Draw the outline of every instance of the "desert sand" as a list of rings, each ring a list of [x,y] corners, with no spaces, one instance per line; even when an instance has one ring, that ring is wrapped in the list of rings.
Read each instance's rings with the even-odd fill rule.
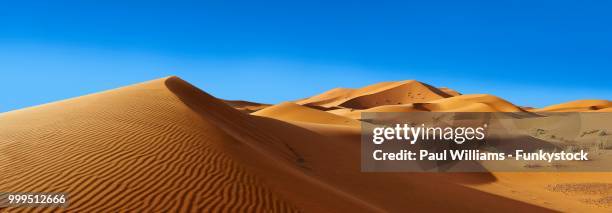
[[[323,111],[300,105],[290,102],[285,102],[280,104],[272,106],[256,112],[252,113],[254,115],[268,117],[286,121],[300,121],[305,122],[326,124],[347,125],[357,127],[361,126],[359,120],[351,119],[346,117]]]
[[[609,212],[612,193],[612,173],[363,173],[360,169],[360,130],[357,111],[519,111],[523,109],[493,95],[464,95],[447,88],[441,89],[415,81],[388,82],[357,89],[334,89],[317,96],[271,106],[248,102],[219,100],[175,76],[98,93],[0,114],[0,191],[9,192],[40,191],[65,192],[70,195],[68,209],[22,208],[5,208],[4,211],[35,211],[67,210],[76,212],[119,211],[144,212],[165,212],[169,211],[200,212],[220,211],[231,212],[406,212],[456,211],[469,212],[548,212],[553,211],[586,212]],[[582,102],[538,110],[585,109]],[[586,109],[592,110],[590,102]]]
[[[305,105],[315,105],[328,108],[341,107],[356,109],[365,109],[385,105],[391,105],[412,103],[439,99],[453,96],[458,93],[452,90],[446,89],[447,93],[442,90],[426,84],[413,80],[392,82],[384,82],[356,89],[337,88],[309,98],[297,101],[298,104]]]
[[[483,94],[475,94],[471,95],[463,95],[440,99],[412,103],[408,104],[392,105],[384,105],[361,110],[357,109],[335,109],[329,111],[332,113],[356,119],[360,119],[361,113],[364,112],[514,112],[523,111],[523,109],[507,101],[495,96]]]
[[[248,113],[252,113],[258,111],[267,107],[271,106],[270,104],[266,104],[239,100],[224,100],[225,103],[230,106],[240,111],[242,111]]]
[[[538,111],[553,112],[567,112],[584,111],[588,111],[609,110],[612,106],[612,101],[604,100],[579,100],[575,101],[548,106],[540,109],[535,109],[532,111],[540,112]]]

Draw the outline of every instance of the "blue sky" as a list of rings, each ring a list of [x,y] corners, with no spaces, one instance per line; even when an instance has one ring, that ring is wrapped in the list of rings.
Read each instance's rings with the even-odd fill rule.
[[[610,1],[404,1],[245,1],[96,1],[2,1],[0,8],[0,73],[4,81],[0,85],[0,112],[36,105],[171,75],[178,75],[217,97],[273,103],[310,96],[335,87],[358,87],[381,81],[415,79],[437,86],[447,86],[464,93],[486,93],[499,96],[519,105],[542,106],[578,99],[612,99],[612,18]]]

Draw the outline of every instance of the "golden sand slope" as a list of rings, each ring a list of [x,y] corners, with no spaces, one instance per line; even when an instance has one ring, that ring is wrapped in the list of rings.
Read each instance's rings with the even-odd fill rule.
[[[317,140],[316,134],[298,128],[290,135],[283,135],[291,125],[270,119],[255,117],[240,112],[178,78],[171,77],[100,93],[12,112],[0,114],[0,192],[67,192],[70,197],[68,210],[78,212],[114,211],[151,212],[173,212],[177,211],[200,212],[220,211],[233,212],[354,211],[376,211],[376,207],[319,180],[305,174],[306,162],[286,141],[296,136],[301,143],[305,140]],[[16,211],[29,209],[9,208],[0,210]]]
[[[83,97],[7,113],[0,114],[0,191],[7,192],[47,191],[70,193],[70,210],[77,212],[116,211],[152,212],[171,211],[295,211],[296,207],[274,192],[258,178],[238,163],[222,146],[239,142],[219,129],[214,122],[203,120],[181,101],[165,84],[170,81],[186,90],[190,89],[174,78],[158,80]]]
[[[269,104],[265,104],[247,101],[237,100],[224,100],[225,103],[234,108],[240,111],[247,112],[245,113],[250,113],[258,111],[267,107],[272,106]]]
[[[323,111],[300,105],[290,102],[285,102],[253,113],[251,114],[261,116],[268,117],[288,121],[298,121],[315,123],[328,124],[344,125],[355,126],[359,126],[360,122],[356,120]]]
[[[429,101],[454,96],[451,94],[446,93],[439,89],[417,81],[411,80],[406,81],[394,82],[384,82],[357,89],[350,89],[340,88],[331,90],[319,95],[297,101],[298,104],[305,105],[314,105],[326,107],[342,107],[356,109],[365,109],[385,105],[405,104],[409,103]]]
[[[342,88],[335,88],[320,94],[311,97],[296,101],[296,103],[303,105],[327,106],[333,106],[333,102],[339,102],[337,101],[349,98],[351,95],[355,90],[356,89]]]
[[[407,104],[403,105],[387,105],[375,107],[369,109],[359,110],[346,108],[330,110],[327,112],[342,116],[354,119],[361,119],[361,113],[368,112],[420,112],[427,111],[427,110],[415,108],[413,104]]]
[[[435,177],[458,182],[467,187],[512,199],[519,200],[535,206],[539,206],[565,212],[610,212],[612,205],[610,198],[612,194],[612,173],[521,173],[503,172],[501,173],[479,174],[434,174]],[[541,109],[531,109],[519,107],[501,98],[490,95],[458,95],[451,97],[407,104],[393,104],[373,107],[366,109],[358,109],[344,108],[327,110],[328,112],[359,120],[362,112],[409,112],[432,111],[461,112],[513,112],[529,110],[538,111],[583,111],[610,112],[610,101],[592,100],[571,102],[552,106]],[[330,137],[352,140],[358,143],[360,132],[356,130],[351,130],[335,126],[308,123],[292,122],[295,124]],[[421,177],[428,174],[410,174],[425,179],[433,180],[433,177]],[[459,199],[464,196],[457,194],[454,198]],[[487,208],[481,207],[480,212]],[[478,204],[482,203],[481,199]]]
[[[428,196],[435,199],[452,199],[469,204],[474,204],[472,209],[461,207],[448,211],[462,212],[517,211],[515,207],[524,208],[524,203],[517,203],[508,209],[492,210],[488,206],[491,201],[494,209],[506,201],[493,198],[482,198],[480,192],[485,192],[501,196],[508,199],[521,201],[533,205],[525,212],[542,211],[537,206],[563,212],[609,212],[612,207],[609,197],[612,193],[612,173],[574,173],[570,172],[560,173],[549,172],[545,173],[507,172],[499,173],[380,173],[376,174],[366,173],[354,173],[351,178],[344,179],[353,181],[370,178],[370,184],[364,184],[357,188],[364,187],[372,193],[383,191],[387,194],[387,198],[399,196],[405,199],[414,199],[399,192],[385,187],[398,186],[400,191],[408,188],[412,192]],[[359,143],[361,132],[356,128],[343,126],[293,122],[295,124],[321,134],[337,142],[329,145],[329,147],[351,150],[349,146],[343,147],[338,146],[343,143]],[[333,162],[329,169],[342,168],[346,165],[333,160],[327,162]],[[436,208],[424,209],[414,207],[413,202],[407,201],[412,206],[411,210],[418,211],[436,211]],[[463,186],[478,191],[457,191],[457,186]],[[341,176],[350,171],[338,169],[334,176]],[[378,184],[374,181],[382,181],[389,184]],[[384,205],[393,206],[392,201]],[[431,188],[438,184],[441,188]],[[453,205],[445,201],[443,205]],[[347,155],[357,154],[358,150]],[[324,165],[314,166],[321,169]],[[398,183],[396,177],[402,178]],[[324,152],[329,149],[317,151]],[[339,182],[337,186],[343,186]],[[311,149],[316,149],[317,145]]]
[[[465,179],[459,174],[452,177],[436,174],[380,173],[361,173],[360,167],[359,131],[356,127],[296,122],[306,127],[273,119],[241,113],[215,98],[177,78],[172,77],[27,109],[0,114],[0,191],[32,191],[65,192],[70,194],[70,210],[75,212],[118,211],[147,212],[187,211],[196,212],[222,211],[233,212],[251,212],[255,211],[278,212],[304,211],[309,212],[364,212],[451,211],[455,210],[508,212],[521,211],[540,212],[548,209],[463,186]],[[468,178],[469,182],[486,183],[493,181],[487,173]],[[50,210],[46,209],[11,209],[6,210]]]
[[[505,212],[525,211],[530,212],[549,212],[547,208],[529,204],[480,191],[464,186],[465,183],[486,184],[495,180],[489,173],[477,174],[467,177],[463,174],[450,175],[426,173],[368,173],[361,172],[360,160],[360,130],[356,127],[313,123],[294,121],[290,123],[280,123],[276,120],[269,119],[258,122],[265,132],[275,132],[275,136],[285,140],[288,146],[302,157],[302,173],[315,178],[329,187],[330,192],[336,192],[346,195],[362,205],[368,204],[355,211],[360,212],[380,211],[385,212],[403,212],[407,211],[424,212],[450,212],[459,210],[467,212],[482,212],[486,211]],[[305,201],[314,203],[318,206],[324,205],[322,201],[312,202],[315,197],[328,197],[327,193],[313,195],[314,197],[307,197]],[[308,190],[311,185],[306,185],[302,182],[297,182],[286,188],[294,192],[299,185]],[[354,212],[346,209],[340,209],[332,212]],[[336,200],[324,199],[331,202],[340,203]],[[267,172],[268,176],[276,173]]]
[[[534,109],[533,111],[540,112],[566,112],[587,111],[591,111],[600,110],[608,108],[612,108],[612,101],[602,100],[578,100],[576,101],[568,102],[550,106],[538,109]]]

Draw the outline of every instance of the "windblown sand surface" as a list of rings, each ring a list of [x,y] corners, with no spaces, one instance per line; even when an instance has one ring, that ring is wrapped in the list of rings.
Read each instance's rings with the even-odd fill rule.
[[[447,88],[437,88],[415,81],[388,82],[357,89],[337,89],[292,103],[288,102],[273,106],[241,101],[223,101],[211,96],[175,76],[104,92],[11,112],[0,114],[0,192],[67,192],[70,200],[69,209],[21,208],[6,208],[7,211],[52,210],[67,210],[75,212],[176,212],[217,212],[417,212],[446,211],[487,212],[610,211],[609,186],[612,182],[612,173],[475,173],[471,174],[399,173],[362,173],[360,166],[360,135],[358,111],[518,111],[522,109],[500,98],[489,95],[464,95]],[[541,109],[584,108],[584,104],[570,103],[564,106]]]
[[[185,93],[199,93],[187,84],[175,78],[169,78],[146,83],[42,106],[6,113],[0,116],[0,191],[8,192],[43,191],[66,192],[70,195],[70,210],[79,212],[120,211],[156,212],[172,210],[201,211],[296,211],[297,207],[273,191],[259,178],[242,165],[227,149],[240,143],[219,128],[217,122],[203,117],[194,112],[183,101],[188,101],[225,106],[221,102],[209,97],[182,100],[169,86]]]
[[[340,109],[330,110],[330,112],[355,119],[360,119],[361,113],[364,112],[516,112],[523,111],[522,109],[503,99],[490,95],[474,94],[476,95],[463,95],[441,99],[401,105],[385,105],[362,110],[354,109]]]

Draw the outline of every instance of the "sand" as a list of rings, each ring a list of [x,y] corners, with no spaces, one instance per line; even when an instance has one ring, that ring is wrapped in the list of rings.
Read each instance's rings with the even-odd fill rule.
[[[339,107],[357,109],[365,109],[385,105],[405,104],[410,103],[426,101],[455,96],[456,91],[452,91],[453,94],[448,94],[441,90],[432,86],[413,80],[393,82],[384,82],[356,89],[337,88],[309,98],[295,102],[302,105],[316,105],[330,108],[335,107]]]
[[[357,89],[336,89],[317,96],[270,106],[249,102],[219,100],[175,76],[67,100],[0,114],[0,191],[44,191],[65,192],[70,195],[69,211],[80,212],[112,211],[151,212],[217,212],[423,212],[427,211],[504,212],[594,211],[609,212],[607,184],[612,184],[612,173],[475,173],[471,174],[401,173],[363,173],[360,169],[360,123],[355,115],[362,111],[521,111],[520,107],[492,95],[463,95],[414,81],[388,82]],[[27,209],[9,208],[4,210],[11,211],[28,210],[45,211],[62,209]],[[389,105],[383,100],[393,100]]]
[[[334,104],[333,103],[346,99],[350,97],[352,93],[354,93],[355,89],[343,88],[335,88],[318,95],[296,101],[296,103],[303,105],[326,106],[333,106]]]
[[[399,105],[385,105],[362,110],[354,109],[342,109],[332,110],[328,112],[355,119],[360,119],[361,113],[364,112],[519,112],[524,110],[503,99],[495,96],[483,94],[473,94],[471,95],[462,95],[440,99],[415,103]]]
[[[462,95],[461,93],[457,91],[450,88],[444,87],[439,87],[438,89],[443,92],[451,96],[457,96]]]
[[[240,111],[247,113],[252,113],[258,111],[267,107],[272,106],[269,104],[265,104],[247,101],[239,100],[223,100],[225,103],[234,108]]]
[[[612,101],[604,100],[578,100],[576,101],[572,101],[570,102],[553,105],[538,109],[534,109],[533,111],[540,112],[573,112],[596,111],[601,110],[605,111],[612,107]]]
[[[79,212],[116,211],[160,212],[166,211],[296,211],[297,207],[273,191],[259,178],[251,173],[228,152],[226,146],[240,142],[220,130],[214,122],[203,119],[186,106],[166,85],[172,78],[155,81],[22,110],[1,114],[0,149],[0,191],[6,192],[43,191],[67,192],[70,196],[70,206],[67,210]]]
[[[340,116],[327,112],[296,104],[291,102],[283,102],[285,103],[278,104],[256,112],[251,114],[255,115],[273,118],[285,121],[298,121],[316,123],[327,124],[346,125],[358,127],[360,126],[360,122],[354,119],[352,119],[342,116]]]

